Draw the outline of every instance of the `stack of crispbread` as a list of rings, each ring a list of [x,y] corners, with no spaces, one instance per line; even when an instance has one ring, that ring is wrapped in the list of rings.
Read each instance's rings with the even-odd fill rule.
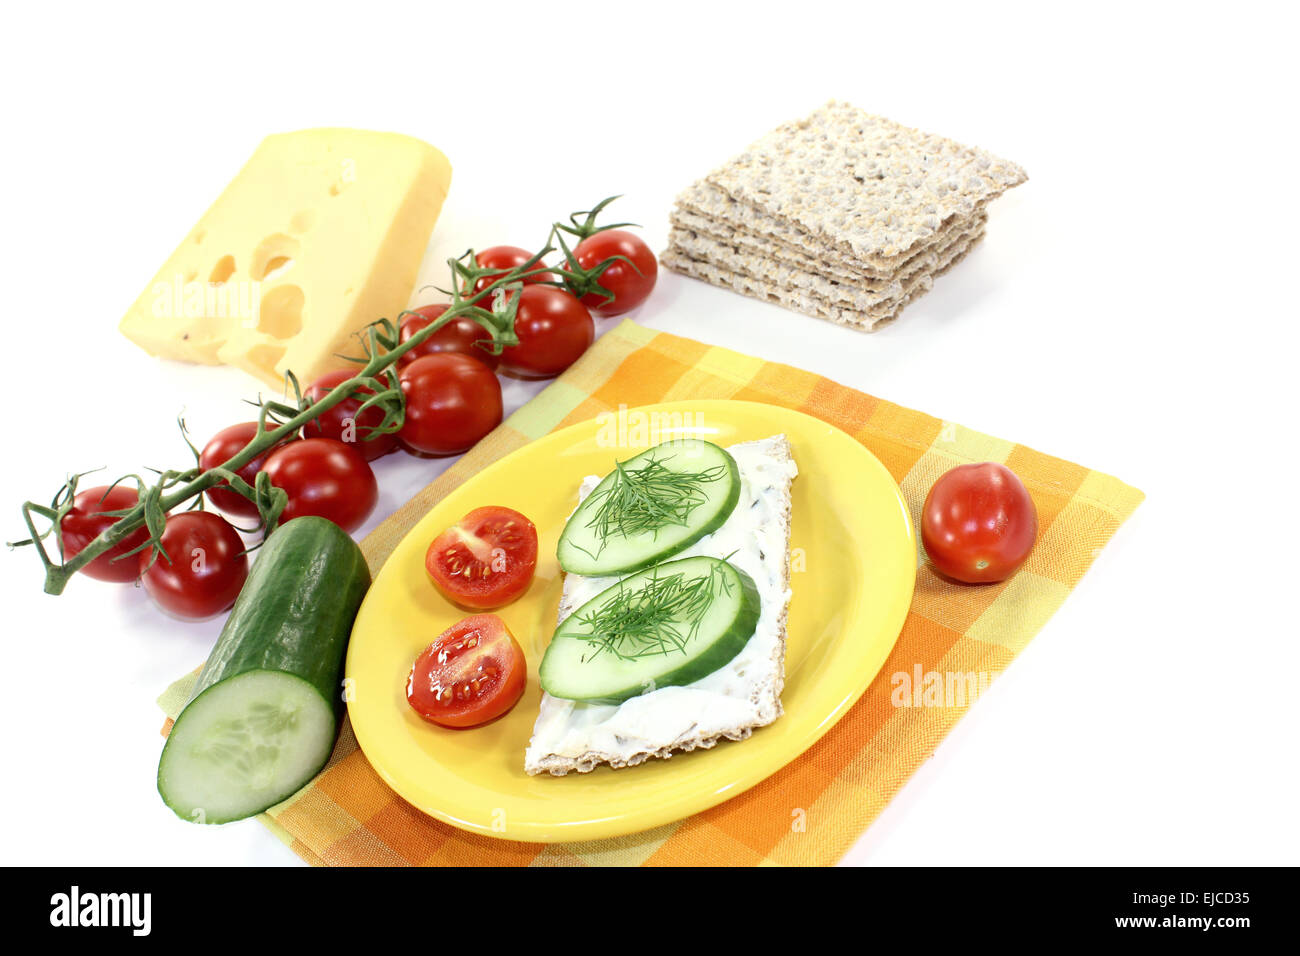
[[[810,315],[869,332],[892,319],[908,304],[932,287],[933,280],[959,262],[984,235],[989,202],[1027,178],[1023,168],[982,151],[912,129],[833,101],[806,118],[780,126],[678,196],[671,218],[670,246],[659,259],[667,268]]]

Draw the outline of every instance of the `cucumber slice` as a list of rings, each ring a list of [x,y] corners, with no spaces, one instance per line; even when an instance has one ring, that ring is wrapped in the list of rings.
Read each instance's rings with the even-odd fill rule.
[[[300,517],[283,524],[267,540],[196,683],[194,695],[176,719],[158,764],[158,789],[166,804],[183,819],[212,825],[257,814],[286,799],[308,782],[327,762],[343,713],[340,685],[343,658],[353,622],[371,579],[359,546],[335,524],[319,517]]]
[[[715,444],[697,439],[676,439],[651,448],[619,464],[594,488],[567,522],[556,551],[563,571],[589,576],[620,574],[645,568],[673,556],[723,525],[739,501],[740,483],[738,467],[729,453]]]
[[[159,786],[169,806],[181,817],[197,823],[225,823],[263,811],[297,791],[329,758],[337,727],[333,708],[309,682],[283,671],[252,670],[211,686],[188,704],[170,735],[159,765]]]
[[[646,569],[626,578],[597,595],[562,621],[545,653],[539,672],[541,687],[554,697],[596,703],[617,703],[660,688],[693,683],[728,663],[742,650],[756,629],[761,605],[758,589],[748,574],[721,559],[697,555]]]

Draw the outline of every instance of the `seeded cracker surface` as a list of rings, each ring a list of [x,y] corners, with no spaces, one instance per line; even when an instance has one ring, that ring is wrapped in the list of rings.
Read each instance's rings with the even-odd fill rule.
[[[906,266],[954,233],[966,229],[969,218],[952,219],[933,235],[927,243],[917,245],[907,254],[887,261],[867,262],[822,245],[815,237],[793,225],[772,218],[756,207],[730,199],[725,193],[704,181],[699,181],[680,194],[671,216],[671,220],[695,231],[712,232],[755,247],[757,251],[769,254],[774,250],[811,256],[828,267],[868,279],[890,279]]]
[[[769,216],[810,234],[820,244],[855,258],[887,264],[934,236],[951,219],[972,216],[979,207],[1028,178],[1021,167],[984,151],[901,125],[843,103],[832,102],[804,119],[781,125],[706,178],[734,199],[754,205]]]
[[[704,262],[796,292],[812,294],[842,307],[862,311],[877,311],[894,306],[912,295],[916,288],[929,282],[932,276],[968,247],[972,239],[983,232],[987,216],[981,214],[971,220],[963,220],[966,230],[949,235],[941,242],[927,248],[923,254],[912,257],[892,280],[855,280],[836,273],[828,273],[818,261],[806,258],[802,261],[784,256],[762,255],[739,243],[734,244],[682,229],[674,229],[670,236],[673,252],[697,262]]]
[[[892,307],[865,311],[847,308],[813,294],[799,291],[751,277],[708,262],[695,261],[670,248],[659,257],[662,265],[681,273],[759,299],[780,305],[790,310],[863,331],[872,331],[896,319],[903,309],[932,288],[934,280],[958,264],[972,248],[982,240],[984,234],[982,229],[969,240],[954,247],[951,259],[911,287],[905,298]]]
[[[984,237],[988,202],[1027,178],[1021,167],[983,151],[907,127],[841,103],[832,102],[804,119],[782,125],[680,194],[672,211],[669,245],[659,259],[666,268],[805,314],[868,332],[892,321],[908,304],[932,288],[934,280],[960,262]]]

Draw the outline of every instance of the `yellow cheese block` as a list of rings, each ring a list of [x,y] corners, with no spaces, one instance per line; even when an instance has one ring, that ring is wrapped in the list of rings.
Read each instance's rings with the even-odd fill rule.
[[[354,333],[380,317],[394,318],[406,307],[429,238],[450,185],[451,167],[443,153],[423,142],[403,135],[346,129],[315,129],[269,136],[155,276],[119,324],[123,334],[152,354],[185,361],[239,366],[278,387],[289,369],[306,385],[321,374],[349,364],[336,355],[363,353]]]

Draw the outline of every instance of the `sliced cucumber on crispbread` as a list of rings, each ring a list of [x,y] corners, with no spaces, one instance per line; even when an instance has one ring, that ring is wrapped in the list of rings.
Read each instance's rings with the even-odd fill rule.
[[[726,561],[702,555],[659,564],[622,579],[580,607],[561,623],[545,653],[539,673],[542,688],[554,697],[590,702],[615,703],[665,687],[689,684],[724,666],[742,650],[753,634],[760,615],[760,596],[751,577]]]
[[[590,576],[618,574],[639,570],[672,557],[722,525],[733,511],[740,495],[739,472],[732,456],[717,445],[698,439],[675,439],[649,449],[617,464],[588,495],[566,524],[556,551],[561,566],[567,572]]]

